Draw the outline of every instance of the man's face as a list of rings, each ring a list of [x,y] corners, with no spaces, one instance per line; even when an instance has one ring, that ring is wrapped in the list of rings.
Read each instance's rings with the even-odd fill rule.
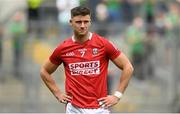
[[[88,33],[90,25],[91,25],[91,22],[90,15],[82,16],[81,15],[73,17],[70,21],[70,25],[71,25],[75,33],[79,35],[84,35]]]

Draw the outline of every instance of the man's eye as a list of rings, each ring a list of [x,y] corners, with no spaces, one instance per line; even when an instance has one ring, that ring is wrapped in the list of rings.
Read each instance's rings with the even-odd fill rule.
[[[81,24],[83,22],[80,21],[76,21],[77,24]]]
[[[88,21],[84,21],[85,24],[86,22],[86,24],[90,22]]]

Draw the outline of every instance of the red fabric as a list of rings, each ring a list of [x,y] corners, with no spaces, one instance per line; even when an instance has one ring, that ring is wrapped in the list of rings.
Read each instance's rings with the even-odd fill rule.
[[[113,60],[114,59],[119,56],[121,52],[111,43],[106,39],[94,33],[93,32],[92,36],[93,37],[82,44],[75,42],[70,38],[66,40],[55,49],[53,53],[50,57],[50,61],[54,64],[61,65],[59,64],[63,63],[65,68],[66,81],[65,85],[66,93],[67,94],[73,97],[71,103],[76,106],[83,108],[99,108],[99,105],[97,99],[107,96],[107,71],[109,59]]]

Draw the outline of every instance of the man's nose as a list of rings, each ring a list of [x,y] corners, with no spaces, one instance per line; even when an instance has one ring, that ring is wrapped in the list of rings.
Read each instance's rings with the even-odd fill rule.
[[[81,27],[85,27],[85,25],[83,21],[81,24]]]

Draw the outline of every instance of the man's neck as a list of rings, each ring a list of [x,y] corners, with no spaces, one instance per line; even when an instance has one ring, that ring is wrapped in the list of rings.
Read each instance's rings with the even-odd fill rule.
[[[79,43],[83,43],[89,39],[90,33],[89,31],[87,34],[83,35],[79,35],[74,33],[74,40]]]

